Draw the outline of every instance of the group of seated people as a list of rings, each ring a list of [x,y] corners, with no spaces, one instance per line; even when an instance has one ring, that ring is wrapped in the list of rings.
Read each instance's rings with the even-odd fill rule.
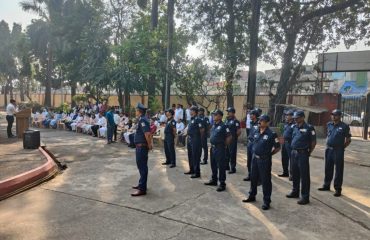
[[[71,112],[55,111],[46,108],[39,112],[32,113],[32,125],[35,127],[50,128],[55,129],[60,128],[79,133],[91,135],[92,137],[107,138],[107,120],[103,111],[96,113],[92,110],[87,110],[83,108],[74,108]],[[117,139],[123,143],[127,144],[130,147],[135,147],[134,142],[134,134],[138,127],[136,118],[129,119],[129,115],[118,110],[114,112],[115,130],[113,136],[113,141],[117,143]],[[150,120],[150,128],[152,135],[159,136],[163,135],[164,128],[167,120],[163,111],[153,116],[148,116]],[[185,146],[185,125],[182,121],[182,119],[177,119],[178,144]]]

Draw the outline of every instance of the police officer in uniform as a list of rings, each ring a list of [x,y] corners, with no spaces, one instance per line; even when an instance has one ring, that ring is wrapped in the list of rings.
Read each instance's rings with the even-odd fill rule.
[[[232,141],[232,136],[228,127],[222,122],[223,112],[221,110],[217,110],[213,111],[214,123],[211,130],[210,143],[211,141],[211,159],[212,179],[204,185],[217,186],[219,180],[220,184],[217,189],[218,192],[224,191],[226,188],[226,165],[227,163],[225,157],[226,146]]]
[[[192,179],[193,178],[200,178],[201,174],[200,173],[200,167],[201,149],[202,151],[201,144],[201,140],[204,134],[204,127],[203,122],[198,116],[198,107],[194,106],[190,107],[191,119],[188,125],[188,132],[187,130],[188,140],[187,145],[189,165],[189,171],[184,174],[190,174]]]
[[[169,109],[165,111],[167,117],[167,121],[166,126],[164,130],[165,137],[164,140],[164,147],[166,159],[166,162],[162,163],[162,165],[170,165],[170,169],[176,167],[176,158],[175,147],[176,127],[176,122],[174,119],[174,113],[173,109]]]
[[[306,123],[304,119],[305,115],[303,111],[299,110],[294,113],[293,117],[296,123],[293,129],[291,146],[292,150],[291,155],[292,168],[293,188],[291,192],[285,196],[288,198],[299,198],[300,183],[301,181],[301,199],[297,203],[301,205],[309,204],[310,178],[309,157],[316,145],[316,135],[314,127]]]
[[[136,148],[136,161],[137,165],[140,175],[139,184],[133,187],[136,191],[130,195],[135,197],[138,196],[146,195],[147,187],[148,165],[148,151],[152,149],[152,142],[150,130],[150,125],[148,120],[145,115],[147,108],[142,104],[138,102],[136,109],[136,117],[138,120],[138,127],[135,133],[134,137],[134,141]]]
[[[248,198],[242,201],[245,202],[252,202],[256,201],[256,199],[258,180],[262,182],[264,204],[262,206],[262,210],[267,210],[270,208],[271,196],[272,188],[271,177],[272,155],[276,154],[280,149],[280,145],[278,137],[276,133],[272,131],[269,127],[270,118],[266,115],[262,115],[259,119],[259,127],[257,131],[255,131],[253,146],[253,157],[251,169],[251,186]]]
[[[203,165],[207,164],[208,160],[208,147],[207,140],[210,126],[210,122],[208,117],[205,116],[205,111],[202,107],[201,109],[200,107],[198,116],[203,122],[203,123],[205,131],[203,137],[202,136],[201,142],[203,153],[203,161],[200,163]]]
[[[227,164],[226,166],[226,170],[229,170],[229,174],[233,174],[236,173],[237,153],[237,146],[238,138],[241,134],[240,123],[235,117],[235,108],[230,106],[227,110],[228,114],[227,118],[225,122],[226,126],[228,127],[230,131],[232,136],[232,140],[230,145],[227,147],[226,156],[226,160]]]
[[[247,177],[242,180],[246,181],[250,181],[251,171],[251,165],[253,153],[253,144],[255,132],[258,130],[258,118],[260,115],[258,110],[257,109],[253,109],[250,113],[251,122],[250,123],[250,129],[248,137],[247,154],[247,165],[248,173]]]
[[[293,111],[289,110],[285,112],[285,120],[283,136],[284,138],[284,143],[282,147],[281,154],[283,173],[278,175],[280,177],[289,177],[291,174],[291,166],[290,162],[291,154],[291,146],[292,134],[294,125],[293,120]]]
[[[348,125],[341,121],[342,112],[338,109],[337,109],[332,112],[332,122],[327,123],[327,147],[325,153],[325,176],[324,183],[322,187],[317,190],[322,191],[330,191],[331,182],[333,178],[334,172],[334,165],[335,167],[334,185],[335,191],[334,196],[338,197],[341,196],[343,178],[344,162],[344,152],[346,147],[350,145],[351,139],[350,128]]]

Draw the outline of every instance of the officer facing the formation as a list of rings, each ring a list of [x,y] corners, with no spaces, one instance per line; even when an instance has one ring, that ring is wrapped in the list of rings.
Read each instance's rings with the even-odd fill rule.
[[[338,197],[341,196],[343,178],[344,160],[344,152],[346,147],[350,144],[351,140],[350,127],[346,124],[341,121],[342,112],[337,109],[332,112],[332,122],[327,123],[327,147],[325,153],[325,177],[323,186],[317,190],[324,191],[330,191],[330,187],[334,172],[334,165],[335,169],[334,186],[335,190],[334,196]]]
[[[238,138],[241,134],[240,123],[235,117],[235,108],[230,106],[227,110],[228,114],[227,119],[225,122],[226,126],[228,127],[230,131],[232,136],[232,140],[230,144],[227,148],[226,155],[226,161],[227,165],[226,166],[226,170],[230,170],[229,173],[230,174],[236,173],[237,153],[237,146]]]
[[[283,173],[278,175],[280,177],[289,177],[289,175],[291,180],[292,180],[291,175],[291,165],[290,161],[291,157],[291,146],[292,134],[294,125],[293,120],[293,111],[289,110],[285,112],[285,121],[283,135],[284,139],[284,143],[282,147],[281,154]]]
[[[204,134],[204,128],[203,121],[197,116],[198,114],[198,107],[194,106],[190,107],[191,119],[188,125],[187,136],[188,134],[188,141],[187,145],[189,165],[189,171],[184,174],[191,174],[191,178],[200,178],[201,174],[200,175],[200,170],[201,146],[201,140]]]
[[[203,153],[203,161],[200,163],[203,165],[207,164],[208,160],[208,147],[207,140],[210,126],[210,122],[208,117],[206,117],[204,113],[206,111],[202,108],[200,108],[199,111],[198,117],[203,121],[204,129],[205,129],[203,137],[202,136],[201,142]]]
[[[174,114],[175,114],[173,109],[169,109],[165,111],[167,119],[166,128],[165,126],[164,132],[165,136],[164,141],[164,147],[166,159],[166,162],[162,163],[162,165],[170,165],[170,169],[176,167],[176,159],[175,146],[176,128],[176,122],[174,119]]]
[[[148,120],[145,115],[147,108],[139,102],[136,108],[136,117],[138,120],[138,127],[135,133],[134,138],[134,142],[136,146],[136,161],[137,165],[140,175],[139,184],[132,188],[137,190],[130,196],[139,196],[146,195],[147,188],[148,166],[148,151],[152,149],[152,142],[150,130],[150,125]]]
[[[258,110],[254,109],[250,112],[251,123],[250,121],[250,129],[248,137],[247,154],[247,165],[248,173],[247,177],[242,180],[246,181],[250,181],[251,171],[251,165],[253,153],[253,144],[255,132],[258,130],[258,118],[260,115]]]
[[[214,110],[213,115],[214,123],[211,130],[210,143],[211,141],[211,159],[212,179],[204,185],[217,186],[219,180],[220,184],[217,190],[219,192],[226,190],[226,167],[225,150],[226,145],[229,145],[232,139],[232,136],[228,127],[222,122],[223,112],[219,110]]]
[[[292,191],[285,197],[290,198],[299,198],[300,186],[301,181],[301,199],[297,203],[301,205],[307,204],[309,203],[310,181],[310,176],[309,157],[316,145],[316,135],[314,127],[310,125],[305,122],[305,116],[304,112],[299,110],[294,113],[293,117],[296,123],[293,129],[291,146],[292,150],[291,155],[293,185]]]
[[[264,205],[263,203],[262,207],[263,210],[267,210],[270,208],[271,196],[272,188],[271,177],[272,155],[276,154],[280,149],[280,145],[278,137],[276,133],[272,131],[269,127],[270,118],[266,115],[262,115],[259,119],[259,129],[255,132],[254,136],[253,151],[253,156],[251,170],[251,186],[248,198],[242,201],[245,202],[252,202],[256,201],[255,197],[257,193],[257,187],[259,178],[262,183]]]

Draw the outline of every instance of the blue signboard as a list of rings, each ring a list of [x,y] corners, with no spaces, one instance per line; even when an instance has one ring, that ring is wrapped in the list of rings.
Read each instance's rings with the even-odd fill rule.
[[[359,86],[356,81],[346,81],[344,83],[339,91],[342,95],[342,96],[349,95],[365,95],[367,92],[367,86],[361,85],[363,86]]]

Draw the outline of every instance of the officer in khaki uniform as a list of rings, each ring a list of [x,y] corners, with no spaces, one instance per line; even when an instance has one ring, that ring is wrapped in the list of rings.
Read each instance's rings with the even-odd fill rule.
[[[322,191],[330,191],[331,182],[333,178],[334,172],[334,165],[335,167],[334,185],[335,191],[334,196],[338,197],[341,196],[343,179],[344,161],[344,156],[345,148],[349,146],[351,139],[350,127],[348,125],[341,121],[342,112],[338,109],[335,109],[332,113],[332,121],[327,124],[327,139],[325,155],[325,176],[324,183],[322,187],[317,190]]]

